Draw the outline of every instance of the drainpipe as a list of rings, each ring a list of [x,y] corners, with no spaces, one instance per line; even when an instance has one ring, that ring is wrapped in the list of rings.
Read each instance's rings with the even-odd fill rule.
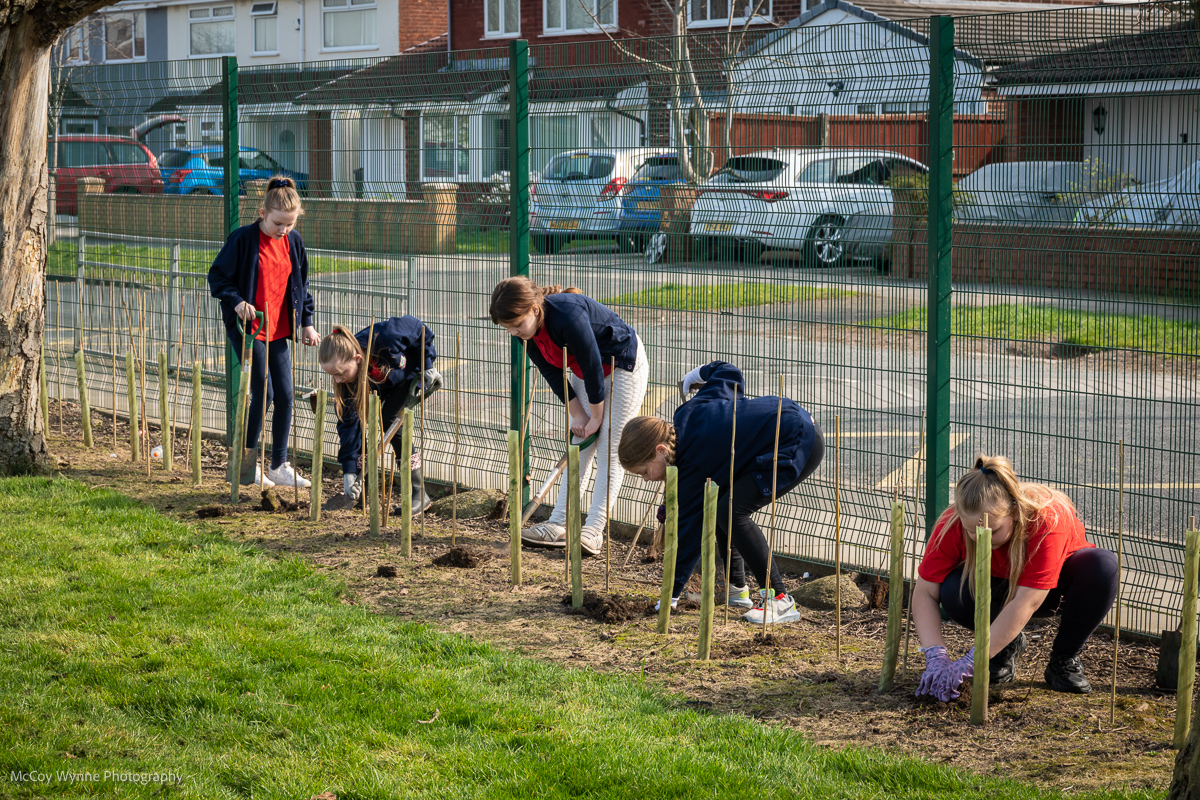
[[[300,63],[303,64],[306,62],[306,32],[304,22],[305,12],[305,4],[306,0],[295,0],[299,7],[300,16],[297,20],[297,23],[300,35]]]
[[[639,146],[645,146],[646,142],[646,122],[640,117],[630,114],[619,109],[615,106],[614,101],[609,100],[606,104],[607,109],[620,116],[631,120],[637,123],[640,129],[639,142]]]

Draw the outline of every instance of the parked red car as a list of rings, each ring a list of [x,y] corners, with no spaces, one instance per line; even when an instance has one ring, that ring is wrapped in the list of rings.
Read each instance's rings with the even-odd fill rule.
[[[104,180],[104,192],[144,194],[163,194],[163,182],[155,157],[143,143],[132,138],[108,135],[60,135],[57,142],[56,197],[56,213],[73,215],[77,213],[77,179],[93,176]]]

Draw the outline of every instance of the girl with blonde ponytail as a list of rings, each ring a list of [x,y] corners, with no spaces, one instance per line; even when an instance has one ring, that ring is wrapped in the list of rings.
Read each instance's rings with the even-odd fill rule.
[[[1015,681],[1016,663],[1028,644],[1023,629],[1031,617],[1061,615],[1062,619],[1044,676],[1051,690],[1073,693],[1091,692],[1079,655],[1084,644],[1110,610],[1116,594],[1117,572],[1116,555],[1089,543],[1072,501],[1063,493],[1046,485],[1021,482],[1007,457],[980,455],[955,486],[955,502],[939,518],[922,560],[912,602],[914,621],[928,663],[916,694],[928,694],[944,701],[957,697],[959,684],[973,674],[973,648],[958,661],[950,662],[942,639],[940,605],[952,619],[967,628],[974,628],[976,529],[986,523],[992,528],[990,681],[996,685]]]

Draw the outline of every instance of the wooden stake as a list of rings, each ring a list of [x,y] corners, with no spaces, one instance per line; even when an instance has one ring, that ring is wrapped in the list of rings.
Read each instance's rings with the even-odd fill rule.
[[[160,425],[162,436],[162,456],[164,471],[172,471],[172,436],[173,430],[170,420],[169,396],[170,388],[168,357],[165,352],[160,351],[158,356],[159,384]]]
[[[196,487],[202,485],[201,457],[202,431],[202,410],[201,403],[202,399],[201,366],[200,362],[194,358],[192,374],[192,391],[191,422],[189,438],[190,454],[193,483]]]
[[[420,382],[421,390],[419,407],[420,413],[420,425],[419,462],[423,471],[425,456],[426,424],[426,400],[424,386],[424,372],[426,360],[426,327],[422,322],[421,335],[421,371],[417,378]],[[419,512],[421,538],[425,538],[425,524],[423,475],[422,477],[421,495],[422,507]],[[405,468],[410,469],[411,465],[406,463]]]
[[[407,558],[411,556],[412,542],[412,488],[411,471],[406,468],[400,468],[401,485],[400,489],[401,517],[401,556]],[[403,417],[401,436],[402,443],[400,461],[406,465],[411,463],[412,449],[412,433],[414,418],[411,408],[407,408],[402,411]]]
[[[630,548],[622,565],[622,570],[627,567],[635,550],[641,534],[645,527],[651,512],[662,502],[662,498],[665,491],[665,487],[657,493],[654,502],[648,506],[639,525]]]
[[[768,546],[768,557],[764,579],[763,612],[763,636],[766,637],[766,626],[768,622],[770,603],[777,592],[782,592],[784,587],[771,587],[771,573],[776,527],[776,516],[778,457],[782,413],[783,393],[783,377],[781,373],[779,381],[779,391],[773,455],[771,513],[770,532]]]
[[[1113,664],[1110,694],[1110,726],[1115,726],[1115,711],[1117,684],[1117,675],[1119,640],[1121,625],[1121,571],[1123,559],[1123,526],[1124,504],[1124,443],[1122,438],[1118,443],[1119,500],[1118,505],[1118,515],[1117,584],[1113,641]]]
[[[698,660],[709,661],[712,641],[715,594],[715,568],[716,548],[715,535],[719,488],[710,478],[706,481],[703,510],[701,561],[702,565],[699,635],[697,654]]]
[[[45,360],[46,338],[47,337],[43,336],[43,343],[39,353],[39,403],[40,411],[43,423],[43,429],[44,435],[48,435],[50,430],[48,400],[48,395],[45,370]],[[114,389],[114,415],[115,413],[115,391]]]
[[[567,502],[568,506],[567,531],[567,546],[570,565],[570,577],[572,589],[572,606],[577,609],[582,607],[583,598],[581,533],[581,516],[578,512],[580,505],[580,487],[579,446],[572,444],[567,447]]]
[[[378,472],[379,432],[378,417],[379,413],[378,396],[372,392],[368,397],[366,457],[363,474],[368,477],[367,491],[369,508],[370,532],[372,536],[379,536],[381,523],[379,486],[380,482]]]
[[[521,449],[518,431],[510,430],[507,432],[508,442],[509,466],[509,500],[508,504],[510,547],[510,583],[514,586],[519,586],[522,581],[521,524],[521,505],[520,500],[522,476],[521,459]]]
[[[264,306],[263,311],[263,322],[262,329],[264,333],[264,356],[263,360],[264,374],[261,397],[262,401],[262,410],[260,424],[260,431],[258,439],[259,455],[259,473],[265,481],[267,469],[266,465],[267,435],[265,422],[267,414],[268,399],[269,366],[270,360],[269,356],[270,334],[268,309]]]
[[[673,591],[678,541],[678,468],[673,465],[666,467],[665,473],[664,496],[666,508],[664,530],[663,576],[658,617],[657,634],[667,634],[671,611],[670,605]]]
[[[903,573],[905,533],[904,518],[904,505],[895,499],[891,506],[890,525],[890,548],[888,617],[884,659],[878,689],[881,694],[891,690],[895,674],[899,653],[900,631],[903,614],[904,577]]]
[[[564,480],[570,477],[569,462],[569,451],[572,436],[569,406],[569,400],[568,353],[567,348],[564,344],[562,361],[563,371],[563,396],[565,420],[565,445],[567,449],[568,466],[564,474]],[[572,558],[572,549],[570,540],[571,520],[572,513],[579,514],[578,508],[572,506],[571,501],[572,496],[570,490],[569,481],[560,486],[560,491],[566,491],[566,514],[567,544],[564,562],[564,580],[570,580]]]
[[[59,433],[60,437],[64,435],[64,423],[63,419],[64,393],[63,389],[60,348],[61,328],[61,301],[60,282],[55,280],[55,325],[54,348],[56,364],[56,386],[59,415]]]
[[[970,720],[972,725],[985,725],[988,721],[988,697],[990,677],[989,663],[991,611],[991,590],[992,530],[989,524],[988,515],[984,514],[982,527],[976,527],[975,560],[974,568],[975,574],[975,636],[974,671]]]
[[[456,539],[458,530],[457,519],[457,502],[458,468],[460,456],[460,417],[461,329],[456,334],[454,382],[455,430],[454,439],[454,455],[452,489],[452,547],[456,545]]]
[[[126,369],[127,397],[129,406],[130,438],[130,461],[136,463],[140,457],[140,443],[136,386],[135,357],[133,351],[129,350],[126,354]]]
[[[312,474],[310,492],[310,519],[315,522],[319,521],[322,500],[323,460],[323,452],[325,428],[325,420],[328,398],[326,389],[321,388],[317,390],[317,409],[314,421],[314,432],[312,448],[313,458]]]
[[[613,394],[615,390],[615,357],[610,357],[610,382],[607,407],[607,462],[608,478],[606,482],[605,510],[606,518],[604,545],[605,571],[605,593],[609,592],[611,550],[610,549],[611,531],[613,470],[612,471],[612,445],[613,439],[612,418]]]
[[[359,372],[359,389],[356,398],[356,404],[370,392],[370,381],[369,377],[375,318],[372,314],[368,332],[368,344],[364,359]],[[366,442],[366,421],[361,418],[361,413],[366,411],[365,404],[360,413],[360,428],[363,439],[362,448],[360,454],[360,463],[365,464]],[[363,507],[364,518],[368,515],[365,501]],[[408,483],[411,484],[411,477]]]
[[[178,405],[178,394],[181,370],[183,358],[182,351],[185,299],[183,291],[181,291],[179,307],[180,311],[178,344],[176,350],[176,359],[173,392],[171,404],[170,436],[172,444],[172,455],[176,428],[176,413]]]
[[[733,402],[730,451],[730,472],[727,501],[728,505],[727,528],[726,532],[727,546],[725,557],[725,581],[726,601],[724,609],[724,624],[728,624],[729,620],[731,560],[732,546],[733,490],[735,467],[738,392],[735,387]]]
[[[117,362],[115,329],[116,325],[115,306],[115,284],[110,280],[110,345],[112,352],[112,438],[114,454],[117,448],[117,399],[118,394],[117,379]]]
[[[139,322],[139,354],[138,361],[141,403],[141,422],[142,448],[145,455],[147,478],[151,479],[150,437],[148,427],[146,393],[146,368],[145,364],[146,340],[145,295],[144,291],[139,291],[138,300]]]
[[[924,462],[925,417],[923,413],[921,423],[918,453],[918,469],[914,487],[914,545],[911,551],[912,566],[911,571],[911,586],[908,606],[906,612],[904,658],[903,664],[902,677],[906,677],[908,664],[912,608],[912,591],[914,591],[917,578],[917,568],[918,532],[915,518],[920,492],[921,474]]]
[[[297,459],[298,455],[297,444],[297,412],[294,400],[294,394],[296,385],[297,363],[300,357],[301,349],[301,343],[298,331],[293,324],[292,351],[292,356],[289,360],[290,365],[293,391],[293,399],[291,415],[291,430],[290,441],[292,456],[290,461],[294,475],[298,468]],[[298,507],[298,480],[293,480],[294,502]]]
[[[835,622],[836,627],[835,632],[836,657],[840,660],[841,656],[841,617],[842,603],[840,578],[841,574],[840,477],[840,415],[835,415],[835,458],[834,481],[835,521],[835,598],[836,613]]]
[[[1177,750],[1183,747],[1190,727],[1196,662],[1197,634],[1197,568],[1200,561],[1200,532],[1196,528],[1196,518],[1192,516],[1185,539],[1184,582],[1181,616],[1182,641],[1180,646],[1178,663],[1177,700],[1174,731],[1173,746]]]
[[[83,352],[82,348],[74,353],[75,362],[80,400],[81,420],[83,432],[84,446],[89,449],[93,446],[92,431],[90,416],[90,405],[87,394],[87,387]]]

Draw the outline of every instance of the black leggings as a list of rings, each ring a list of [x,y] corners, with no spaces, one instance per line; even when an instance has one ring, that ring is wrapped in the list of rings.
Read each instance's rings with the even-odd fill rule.
[[[264,362],[269,361],[269,376],[265,400],[268,407],[274,402],[274,412],[272,418],[272,448],[269,468],[277,468],[287,461],[287,453],[293,409],[293,389],[290,354],[287,337],[270,342],[269,349],[262,341],[254,340],[251,369],[250,401],[247,417],[245,446],[249,448],[257,447],[262,428],[264,404],[263,392],[264,374]],[[240,356],[242,342],[231,340],[236,351]]]
[[[777,560],[771,560],[771,579],[768,585],[766,578],[769,544],[760,528],[750,516],[770,504],[770,496],[763,496],[752,474],[747,473],[735,481],[733,487],[733,521],[732,550],[729,567],[730,585],[746,586],[746,567],[749,566],[761,588],[770,587],[775,595],[786,591]],[[787,494],[813,473],[819,467],[824,455],[824,439],[818,427],[814,445],[807,461],[798,478],[776,492],[779,497]],[[716,524],[716,536],[719,560],[723,560],[728,547],[727,530],[729,519],[729,492],[723,492],[719,499]]]
[[[1110,551],[1094,547],[1078,550],[1066,559],[1062,567],[1057,586],[1048,593],[1043,603],[1034,613],[1034,617],[1062,616],[1062,620],[1052,647],[1052,654],[1067,657],[1078,654],[1086,641],[1103,620],[1115,600],[1118,574],[1116,555]],[[951,572],[940,585],[941,604],[951,619],[969,629],[974,630],[974,599],[968,588],[962,586],[962,565]],[[1005,604],[1009,586],[1008,579],[992,577],[991,620],[995,620]]]

